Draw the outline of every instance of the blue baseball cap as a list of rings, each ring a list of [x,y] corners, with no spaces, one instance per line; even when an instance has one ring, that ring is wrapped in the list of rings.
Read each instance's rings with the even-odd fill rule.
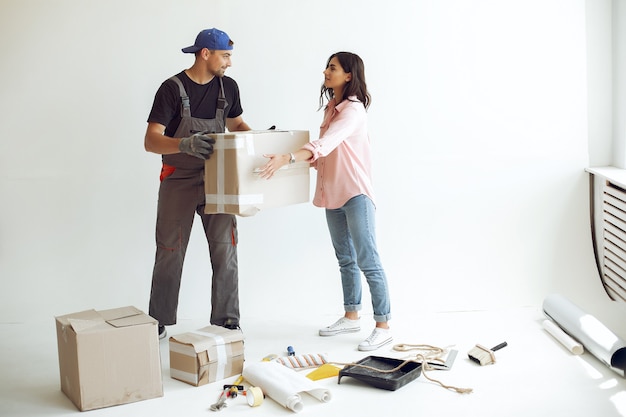
[[[182,52],[187,53],[194,53],[203,49],[204,48],[211,50],[233,50],[233,42],[225,32],[215,28],[202,30],[197,36],[194,45],[182,49]]]

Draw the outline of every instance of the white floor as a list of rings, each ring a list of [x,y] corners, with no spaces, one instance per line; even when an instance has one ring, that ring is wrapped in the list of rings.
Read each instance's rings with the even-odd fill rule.
[[[450,371],[430,371],[430,376],[446,384],[473,389],[472,394],[460,394],[443,388],[422,376],[394,392],[372,387],[350,377],[326,379],[318,382],[331,390],[332,400],[324,404],[303,393],[304,408],[299,415],[320,415],[389,416],[409,412],[413,415],[434,416],[562,416],[626,416],[626,380],[588,353],[578,356],[571,354],[541,328],[544,317],[538,307],[491,312],[435,313],[392,322],[396,343],[432,345],[457,349],[459,354]],[[0,416],[75,416],[81,414],[60,390],[54,318],[48,322],[25,324],[0,324]],[[371,317],[363,316],[364,327],[360,333],[324,338],[317,336],[318,327],[331,323],[336,317],[321,317],[310,314],[306,317],[243,318],[246,364],[257,361],[270,354],[286,355],[286,347],[291,344],[297,353],[327,353],[332,361],[353,362],[372,354],[397,358],[406,355],[386,347],[368,354],[356,350],[356,345],[370,333]],[[167,340],[161,340],[164,397],[84,413],[93,416],[208,416],[216,414],[208,409],[217,399],[223,384],[234,381],[235,377],[200,387],[194,387],[170,378]],[[230,401],[220,415],[244,414],[258,417],[296,414],[268,398],[258,407],[249,407],[242,396]],[[496,352],[497,363],[481,367],[467,359],[467,352],[477,344],[492,346],[506,340],[509,346]],[[170,335],[203,327],[205,323],[186,320],[168,329]]]

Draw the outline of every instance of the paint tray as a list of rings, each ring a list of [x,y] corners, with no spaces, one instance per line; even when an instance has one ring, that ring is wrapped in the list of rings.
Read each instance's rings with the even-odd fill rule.
[[[343,376],[349,376],[378,388],[394,391],[417,378],[421,372],[421,364],[416,362],[408,362],[399,369],[390,373],[381,372],[374,370],[353,365],[349,365],[340,370],[338,377],[338,384]],[[393,369],[402,364],[405,360],[375,356],[368,356],[355,363],[358,365],[363,365],[385,371]]]

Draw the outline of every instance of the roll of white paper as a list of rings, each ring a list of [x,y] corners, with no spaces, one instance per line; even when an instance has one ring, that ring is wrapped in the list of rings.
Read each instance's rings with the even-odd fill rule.
[[[554,294],[544,298],[543,309],[546,315],[556,323],[568,334],[580,342],[584,348],[604,363],[611,369],[623,377],[626,376],[626,342],[616,335],[597,319],[593,316],[587,313],[563,296]]]
[[[576,355],[581,355],[584,351],[583,346],[574,339],[565,333],[560,327],[550,320],[543,320],[543,328],[559,342],[567,349],[572,353]]]
[[[273,361],[268,362],[260,362],[254,363],[245,367],[242,374],[244,378],[251,384],[260,387],[265,394],[281,405],[295,412],[300,412],[303,408],[300,393],[304,392],[316,398],[322,402],[327,402],[331,400],[331,395],[330,391],[316,382],[309,379],[293,370]]]

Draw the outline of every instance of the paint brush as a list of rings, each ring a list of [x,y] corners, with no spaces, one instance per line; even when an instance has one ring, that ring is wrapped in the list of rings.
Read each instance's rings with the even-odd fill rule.
[[[498,350],[507,346],[507,342],[503,342],[490,349],[478,344],[472,349],[468,353],[469,359],[477,363],[481,366],[491,364],[496,362],[495,356],[494,352]]]

